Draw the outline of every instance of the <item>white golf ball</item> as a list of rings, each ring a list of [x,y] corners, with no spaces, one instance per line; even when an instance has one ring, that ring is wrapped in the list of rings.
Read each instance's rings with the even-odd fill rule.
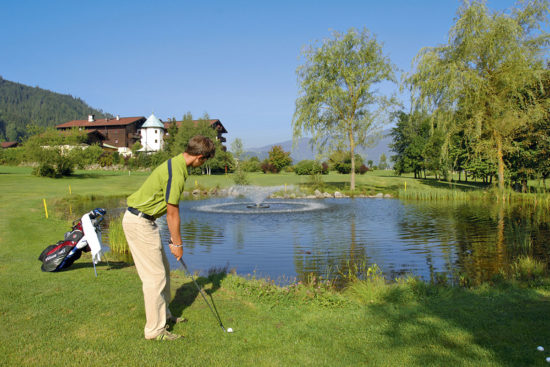
[[[228,328],[227,331],[228,333],[232,333],[233,331],[233,329],[232,328]]]
[[[544,348],[542,346],[538,346],[537,349],[539,351],[544,351]]]
[[[550,362],[550,357],[547,357],[546,360],[549,364]]]

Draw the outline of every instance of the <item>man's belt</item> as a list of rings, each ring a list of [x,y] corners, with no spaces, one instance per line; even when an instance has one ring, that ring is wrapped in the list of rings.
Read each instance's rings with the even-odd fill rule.
[[[131,207],[128,207],[128,211],[133,214],[139,217],[142,217],[146,219],[151,221],[155,221],[155,217],[152,216],[144,213],[135,208]]]

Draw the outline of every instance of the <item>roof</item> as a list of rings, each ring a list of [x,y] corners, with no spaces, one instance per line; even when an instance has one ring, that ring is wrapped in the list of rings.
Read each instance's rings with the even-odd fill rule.
[[[87,119],[85,120],[73,120],[56,126],[57,129],[60,129],[76,127],[84,127],[88,128],[92,127],[115,126],[120,126],[129,125],[145,118],[142,116],[137,117],[121,117],[120,119],[112,118],[107,118],[97,119],[90,123]]]
[[[152,113],[149,117],[141,127],[142,128],[160,128],[164,129],[165,127],[163,123],[153,114]]]
[[[215,128],[219,128],[222,134],[223,133],[227,133],[227,131],[219,119],[213,119],[209,120],[211,126]],[[164,128],[167,129],[169,128],[171,124],[175,123],[178,128],[182,125],[183,121],[171,121],[169,122],[165,122],[164,124]],[[192,122],[196,127],[200,121],[203,121],[201,120],[193,120]]]
[[[1,142],[1,147],[4,148],[9,148],[16,147],[18,144],[18,142],[11,141],[13,142]]]

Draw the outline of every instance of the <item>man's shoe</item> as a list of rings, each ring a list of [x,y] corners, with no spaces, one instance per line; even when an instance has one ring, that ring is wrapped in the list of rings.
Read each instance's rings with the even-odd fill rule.
[[[176,334],[172,333],[165,329],[153,340],[165,341],[166,340],[170,341],[180,339],[184,338],[183,337],[183,335]]]

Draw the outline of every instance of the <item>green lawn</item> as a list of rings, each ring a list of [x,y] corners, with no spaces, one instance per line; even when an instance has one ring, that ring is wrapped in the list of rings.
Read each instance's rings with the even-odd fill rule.
[[[358,282],[339,294],[320,286],[298,285],[282,289],[260,281],[245,279],[231,275],[199,279],[210,291],[226,327],[233,327],[234,334],[224,334],[188,277],[178,270],[172,274],[174,299],[170,306],[174,314],[186,316],[190,322],[174,326],[174,331],[185,334],[185,340],[174,342],[145,341],[142,336],[144,315],[141,285],[134,268],[121,263],[100,264],[95,278],[89,255],[78,260],[69,270],[58,273],[42,273],[37,258],[43,248],[61,239],[68,226],[67,220],[55,215],[45,218],[42,200],[49,202],[69,196],[69,185],[73,195],[127,195],[139,187],[148,173],[77,172],[74,177],[58,179],[32,177],[28,168],[0,167],[0,281],[0,365],[13,366],[143,366],[366,366],[544,366],[547,354],[535,350],[540,344],[550,351],[550,288],[546,280],[533,287],[517,284],[469,289],[435,287],[412,281],[389,285],[372,282]],[[410,178],[395,177],[385,172],[370,173],[358,177],[358,186],[365,191],[396,192],[407,182],[408,187],[423,186]],[[251,174],[252,183],[264,185],[294,185],[306,182],[307,178],[291,174],[277,175]],[[232,181],[226,176],[190,177],[190,189],[196,183],[205,187],[227,187]],[[347,176],[330,174],[327,181],[332,186],[345,188]]]

